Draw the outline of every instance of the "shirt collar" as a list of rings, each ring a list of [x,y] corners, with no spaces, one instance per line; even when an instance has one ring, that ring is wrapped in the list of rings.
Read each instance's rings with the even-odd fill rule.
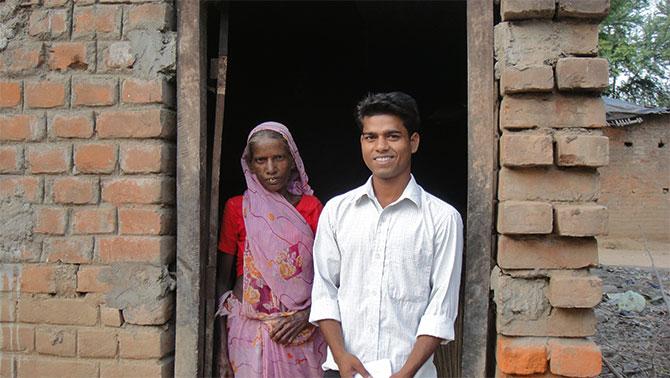
[[[398,199],[391,204],[399,203],[405,199],[407,199],[414,203],[417,207],[421,207],[421,188],[416,182],[413,175],[410,175],[410,180],[405,188],[403,192]],[[377,201],[375,196],[373,187],[372,182],[372,176],[370,176],[364,185],[360,187],[358,192],[355,197],[356,202],[359,202],[361,198],[366,197],[373,201]]]

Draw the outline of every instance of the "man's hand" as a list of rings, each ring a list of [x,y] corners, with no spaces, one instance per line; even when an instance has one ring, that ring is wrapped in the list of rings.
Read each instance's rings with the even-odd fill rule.
[[[308,309],[296,312],[292,315],[281,318],[270,334],[271,339],[279,344],[286,345],[293,341],[295,337],[307,327],[313,327],[309,321],[309,307]]]
[[[357,373],[361,375],[366,378],[371,377],[365,368],[362,363],[357,357],[352,354],[344,352],[341,356],[335,357],[335,361],[338,366],[340,376],[343,378],[351,378]]]
[[[391,377],[396,378],[413,377],[425,362],[430,358],[441,343],[442,339],[433,336],[425,335],[420,335],[419,334],[407,360],[400,370],[393,374]]]

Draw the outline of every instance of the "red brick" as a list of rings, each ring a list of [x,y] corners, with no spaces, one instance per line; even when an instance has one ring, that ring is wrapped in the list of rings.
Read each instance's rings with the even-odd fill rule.
[[[550,21],[534,21],[532,22],[502,22],[495,25],[494,30],[494,39],[496,59],[507,67],[511,65],[522,67],[549,64],[564,56],[596,56],[598,52],[598,23],[564,21],[560,22]]]
[[[600,375],[602,368],[602,357],[600,349],[593,341],[582,339],[551,339],[548,343],[550,358],[550,368],[551,372],[562,376],[577,377],[594,377]]]
[[[67,36],[68,29],[69,25],[68,14],[67,10],[34,10],[31,14],[29,21],[28,34],[33,37],[37,37],[41,39],[56,39]]]
[[[559,59],[556,65],[556,79],[559,90],[566,91],[570,90],[575,91],[592,91],[599,92],[608,88],[608,61],[604,58],[568,57]]]
[[[18,299],[16,293],[12,293],[8,295],[2,294],[0,292],[0,322],[16,322],[16,313],[17,301]]]
[[[68,92],[68,87],[66,82],[53,80],[54,81],[44,81],[26,82],[25,91],[25,95],[26,105],[31,108],[51,108],[62,107],[66,105],[66,100]]]
[[[15,108],[21,104],[21,81],[0,81],[0,108]]]
[[[152,109],[129,111],[105,111],[101,112],[97,115],[96,126],[99,138],[150,138],[154,137],[165,138],[172,138],[175,134],[175,123],[174,112],[157,108]]]
[[[576,269],[598,265],[598,253],[596,240],[592,238],[542,237],[527,237],[523,238],[503,236],[499,236],[498,243],[498,265],[504,269]]]
[[[13,355],[4,354],[0,356],[0,377],[16,377],[16,371],[15,360]]]
[[[175,184],[174,179],[163,177],[157,177],[153,178],[127,178],[109,179],[102,182],[102,197],[103,201],[115,204],[170,204],[174,202],[175,190]]]
[[[174,360],[170,358],[160,360],[136,361],[120,360],[108,363],[106,362],[101,363],[100,368],[100,378],[122,378],[131,376],[146,377],[152,377],[169,378],[174,376]]]
[[[502,166],[511,167],[545,166],[553,164],[553,145],[551,135],[541,134],[515,133],[505,132],[500,140],[500,158]]]
[[[25,297],[19,299],[17,310],[18,320],[25,323],[38,323],[68,325],[79,325],[92,326],[97,324],[98,316],[97,305],[86,300],[70,298],[33,298]]]
[[[34,341],[35,333],[33,328],[25,326],[15,325],[2,325],[0,328],[0,351],[15,352],[30,352],[34,350]]]
[[[118,212],[119,222],[119,228],[120,234],[135,235],[161,235],[174,233],[174,211],[169,209],[155,208],[119,208]]]
[[[77,173],[110,173],[116,168],[117,152],[116,144],[93,143],[91,144],[79,145],[75,147],[74,157],[75,169]]]
[[[42,201],[43,194],[42,187],[42,181],[37,177],[15,176],[14,177],[8,176],[0,177],[0,199],[9,198],[15,196],[19,196],[31,203],[37,203]]]
[[[121,26],[121,6],[95,5],[86,7],[78,6],[74,7],[73,34],[73,39],[93,39],[97,37],[99,39],[116,39],[120,38]]]
[[[44,116],[31,115],[25,114],[17,114],[15,115],[0,115],[0,140],[7,141],[37,141],[43,139],[45,132],[45,120]]]
[[[81,266],[77,273],[77,292],[107,293],[112,290],[112,285],[108,282],[105,281],[105,275],[108,275],[109,267],[103,266]]]
[[[68,359],[57,360],[55,359],[47,359],[37,356],[24,356],[16,360],[17,372],[17,378],[46,377],[93,377],[97,376],[98,372],[97,362]]]
[[[587,1],[581,0],[558,0],[558,16],[561,18],[567,17],[576,18],[599,19],[605,18],[609,12],[609,8],[610,0],[591,0]]]
[[[552,232],[553,222],[552,205],[544,202],[522,201],[505,201],[498,204],[498,214],[497,229],[499,233],[506,234],[547,234]]]
[[[92,60],[89,56],[89,54],[94,54],[95,45],[89,45],[85,43],[77,42],[62,42],[58,43],[54,43],[51,48],[48,49],[48,65],[51,70],[61,71],[65,71],[69,69],[78,70],[87,70],[92,63]]]
[[[551,95],[529,95],[505,96],[501,102],[500,115],[500,127],[506,129],[517,129],[543,127],[564,128],[598,128],[606,126],[604,102],[600,97],[580,95],[572,95],[572,96],[553,94]]]
[[[83,328],[78,331],[78,348],[80,357],[93,358],[108,358],[115,357],[117,350],[117,341],[116,330],[91,328]]]
[[[10,47],[2,52],[0,55],[0,72],[14,74],[27,73],[32,71],[42,64],[42,42],[38,43],[23,43]]]
[[[70,264],[81,264],[90,263],[92,258],[93,244],[93,239],[89,237],[68,237],[63,239],[51,238],[46,239],[44,243],[44,254],[47,262],[55,262],[59,261]]]
[[[106,43],[98,43],[99,50],[102,49],[102,54],[98,53],[99,72],[119,71],[126,72],[130,72],[130,70],[133,66],[137,58],[130,42],[124,41],[118,41],[120,42]]]
[[[54,136],[62,138],[90,138],[93,134],[93,121],[91,113],[75,113],[73,114],[69,113],[67,114],[63,114],[55,115],[51,120],[51,125],[50,127],[54,135]]]
[[[511,169],[502,167],[499,173],[499,183],[498,192],[499,200],[527,200],[550,201],[592,201],[598,198],[600,187],[599,177],[595,172],[583,171],[560,170],[552,168],[545,169],[541,168]]]
[[[102,237],[97,239],[97,249],[100,260],[104,263],[127,262],[143,262],[157,264],[166,264],[173,258],[175,250],[174,237],[168,236],[159,236],[155,237]]]
[[[52,186],[53,198],[54,202],[64,204],[81,204],[96,203],[98,199],[99,184],[97,178],[69,177],[55,178]]]
[[[33,232],[42,234],[59,235],[64,235],[66,228],[66,217],[67,213],[66,209],[58,207],[42,207],[35,209],[34,213],[35,217]]]
[[[594,307],[601,301],[602,295],[602,281],[598,276],[582,275],[577,275],[570,272],[558,272],[551,275],[547,296],[550,302],[553,307],[570,308],[590,308]]]
[[[129,7],[127,20],[124,25],[124,33],[133,30],[141,29],[154,30],[165,30],[173,27],[173,11],[170,5],[163,3],[148,3],[145,4]]]
[[[609,140],[606,136],[588,135],[558,135],[556,139],[557,165],[562,166],[576,166],[599,167],[609,164]]]
[[[173,105],[174,90],[167,80],[161,79],[145,80],[132,78],[128,78],[122,82],[121,93],[121,102],[129,104],[151,104],[155,103],[160,104]]]
[[[540,66],[531,66],[520,69],[515,67],[506,67],[502,69],[500,84],[500,90],[502,95],[509,94],[543,92],[552,92],[554,85],[554,75],[552,66],[542,65]]]
[[[119,330],[118,336],[119,344],[119,354],[121,358],[140,359],[162,358],[174,350],[174,333],[167,327],[130,327]]]
[[[553,18],[555,10],[555,0],[502,0],[500,4],[501,17],[504,21],[537,18]]]
[[[517,318],[505,323],[497,322],[497,331],[508,336],[543,336],[566,337],[582,337],[595,335],[597,320],[592,309],[575,309],[554,308],[549,312],[541,315],[536,318],[529,319],[525,318]]]
[[[600,205],[590,204],[580,205],[576,204],[570,205],[555,205],[555,216],[556,230],[559,235],[568,236],[575,236],[579,237],[603,235],[607,233],[608,216],[606,207]]]
[[[45,265],[27,264],[23,266],[20,279],[20,291],[30,293],[56,293],[56,284],[55,279],[56,269],[56,265]]]
[[[51,355],[72,357],[76,355],[76,331],[73,329],[51,328],[38,328],[35,333],[36,349],[38,353]]]
[[[101,305],[100,307],[101,323],[106,326],[111,327],[120,327],[124,322],[121,310]]]
[[[0,173],[4,174],[11,173],[21,173],[23,170],[23,147],[19,145],[7,145],[5,146],[0,146]]]
[[[96,234],[113,233],[116,229],[116,209],[107,207],[98,207],[94,208],[82,208],[73,210],[72,230],[73,234]]]
[[[65,173],[69,171],[71,154],[71,147],[68,145],[60,145],[42,144],[29,146],[27,154],[28,166],[29,172],[33,174],[44,174]]]
[[[121,168],[124,173],[173,173],[175,168],[173,163],[176,159],[176,152],[174,146],[163,143],[150,143],[145,141],[132,144],[121,144],[120,158]]]
[[[107,106],[112,105],[116,102],[117,84],[116,79],[112,78],[104,78],[88,79],[79,78],[77,79],[73,79],[72,89],[73,93],[73,106]]]
[[[510,374],[527,375],[537,373],[544,373],[548,367],[548,355],[546,345],[546,339],[526,337],[512,338],[499,335],[497,339],[497,346],[496,361],[499,369],[506,374]]]

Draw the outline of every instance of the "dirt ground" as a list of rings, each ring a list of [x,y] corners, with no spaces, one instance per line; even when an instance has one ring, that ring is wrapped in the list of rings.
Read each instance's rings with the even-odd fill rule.
[[[666,267],[659,268],[655,257],[655,262],[663,283],[659,282],[648,263],[649,259],[631,259],[628,253],[628,265],[637,265],[642,267],[628,266],[602,265],[593,272],[603,279],[603,301],[596,307],[595,312],[598,320],[597,333],[593,340],[601,347],[603,355],[603,364],[602,377],[670,377],[670,313],[662,298],[661,287],[665,289],[666,296],[670,297],[670,269]],[[646,304],[642,312],[620,311],[614,299],[609,298],[608,294],[623,293],[629,290],[635,291],[646,299]],[[601,264],[613,260],[603,259],[601,255]]]

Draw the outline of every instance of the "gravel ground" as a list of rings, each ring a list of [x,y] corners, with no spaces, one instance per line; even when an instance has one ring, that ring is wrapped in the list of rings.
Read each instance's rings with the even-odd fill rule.
[[[604,361],[601,377],[670,377],[670,315],[662,297],[661,288],[652,269],[627,267],[603,266],[593,271],[603,280],[603,301],[594,309],[598,320],[597,333],[593,340],[601,347]],[[621,311],[613,299],[608,298],[608,294],[623,293],[629,290],[635,291],[647,299],[645,307],[641,312]],[[659,270],[666,295],[670,300],[670,270]],[[618,376],[612,370],[617,371]]]

